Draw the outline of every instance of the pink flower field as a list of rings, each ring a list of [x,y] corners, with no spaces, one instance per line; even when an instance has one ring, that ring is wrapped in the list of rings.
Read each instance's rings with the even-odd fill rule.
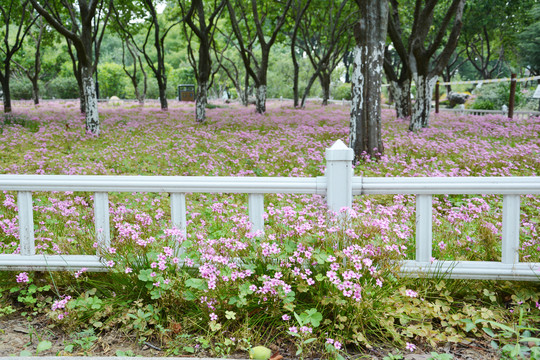
[[[320,195],[265,195],[265,234],[258,237],[250,233],[246,195],[216,194],[187,194],[187,237],[171,225],[168,193],[110,193],[112,245],[103,251],[111,271],[102,276],[82,270],[69,274],[54,273],[58,286],[33,295],[51,319],[59,325],[74,323],[104,331],[119,327],[143,341],[153,338],[176,355],[195,353],[199,337],[214,338],[212,355],[226,355],[281,335],[305,354],[323,351],[334,356],[367,348],[382,340],[413,351],[418,343],[434,348],[447,342],[454,343],[482,335],[481,325],[468,326],[468,320],[491,318],[508,324],[514,317],[507,309],[522,309],[532,321],[540,321],[538,285],[502,283],[492,296],[493,285],[473,281],[464,288],[459,281],[398,278],[395,260],[414,259],[415,197],[399,195],[358,196],[354,200],[350,222],[328,212]],[[143,106],[127,103],[117,106],[99,104],[103,130],[99,137],[87,136],[77,102],[48,102],[38,107],[17,103],[11,123],[0,127],[0,174],[272,176],[309,177],[325,175],[324,151],[339,139],[348,142],[349,108],[338,105],[323,107],[311,104],[304,110],[293,109],[288,102],[274,101],[263,116],[252,109],[226,103],[207,110],[208,122],[196,125],[192,104],[173,104],[167,113],[160,111],[157,102]],[[382,110],[385,154],[378,160],[366,158],[355,165],[355,176],[537,176],[540,171],[540,118],[510,120],[502,116],[470,117],[444,114],[432,115],[430,127],[419,133],[409,133],[407,121],[396,119],[392,110]],[[434,195],[433,254],[436,259],[501,261],[502,196]],[[95,254],[92,193],[44,193],[33,193],[36,252],[48,254]],[[522,196],[520,261],[540,262],[540,195]],[[0,253],[19,253],[16,192],[0,191]],[[39,275],[2,273],[5,290],[14,286],[13,294],[23,294],[42,279]],[[261,328],[250,338],[245,328]],[[14,305],[25,306],[15,295]],[[486,301],[494,302],[488,311]],[[496,301],[506,302],[497,308]]]

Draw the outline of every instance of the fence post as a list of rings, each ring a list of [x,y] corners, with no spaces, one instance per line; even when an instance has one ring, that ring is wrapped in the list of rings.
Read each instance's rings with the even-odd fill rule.
[[[435,93],[435,113],[438,114],[439,112],[439,96],[440,98],[439,91],[439,81],[436,82]]]
[[[109,217],[110,219],[109,209],[108,192],[96,192],[94,195],[94,216],[96,236],[96,242],[98,247],[97,254],[100,255],[105,251],[111,246],[110,231],[110,226]]]
[[[327,191],[327,200],[328,209],[334,212],[338,212],[345,207],[350,208],[352,205],[352,178],[353,174],[352,163],[354,156],[353,150],[345,145],[342,140],[337,140],[331,147],[326,149],[326,157],[327,167],[326,171]]]
[[[264,221],[263,217],[264,211],[264,194],[249,194],[248,199],[248,208],[250,221],[252,225],[250,233],[254,233],[258,232],[260,233],[264,232]]]
[[[20,250],[20,255],[35,255],[34,223],[33,220],[33,212],[32,193],[29,191],[18,191],[18,204],[19,226]]]
[[[416,200],[416,261],[423,262],[430,262],[432,255],[432,195],[417,195]]]
[[[506,264],[513,264],[519,262],[519,256],[520,240],[519,236],[520,228],[520,195],[503,195],[503,208],[502,231],[502,248],[501,261]]]
[[[508,118],[513,118],[515,99],[515,94],[517,82],[516,78],[516,74],[512,73],[514,74],[511,74],[511,79],[510,90],[509,101]]]

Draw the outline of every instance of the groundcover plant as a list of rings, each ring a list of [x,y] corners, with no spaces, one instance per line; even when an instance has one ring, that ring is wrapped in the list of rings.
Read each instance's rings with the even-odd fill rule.
[[[383,344],[413,352],[419,346],[429,347],[491,337],[493,344],[504,352],[518,356],[537,356],[539,348],[537,325],[540,321],[540,289],[537,283],[449,280],[442,273],[434,279],[411,279],[398,276],[399,260],[414,258],[415,197],[399,195],[356,196],[348,218],[328,212],[323,198],[317,195],[265,195],[265,233],[252,233],[247,210],[247,195],[217,194],[187,194],[187,235],[171,226],[169,193],[109,193],[112,246],[100,250],[109,272],[96,274],[87,271],[39,273],[1,272],[1,315],[16,311],[47,313],[55,324],[71,331],[92,330],[96,333],[117,329],[135,335],[140,342],[151,340],[173,355],[198,353],[222,356],[259,345],[277,344],[282,349],[293,347],[292,356],[339,358]],[[270,103],[266,115],[256,114],[252,108],[224,104],[208,111],[206,124],[194,123],[192,105],[179,104],[164,112],[156,104],[111,106],[101,105],[102,131],[99,137],[85,134],[77,103],[50,102],[37,108],[22,106],[0,125],[0,174],[273,176],[308,177],[325,175],[324,150],[339,139],[348,142],[348,107],[334,106],[294,109],[281,102]],[[355,176],[537,176],[540,170],[540,118],[510,120],[501,116],[469,117],[446,114],[434,115],[431,127],[418,133],[409,132],[407,122],[395,118],[392,111],[383,110],[383,136],[386,152],[378,161],[366,157],[354,166]],[[501,261],[502,196],[434,195],[433,255],[436,259]],[[94,254],[96,250],[92,192],[37,192],[33,194],[36,252],[46,254]],[[520,261],[540,262],[540,240],[538,233],[540,196],[528,194],[521,199]],[[0,193],[0,245],[4,254],[19,253],[16,192],[4,191]],[[508,335],[501,326],[524,329]]]

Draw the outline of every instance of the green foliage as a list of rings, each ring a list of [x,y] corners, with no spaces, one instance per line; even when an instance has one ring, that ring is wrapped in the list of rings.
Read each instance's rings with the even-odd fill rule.
[[[478,99],[476,100],[475,100],[471,107],[472,109],[491,110],[497,110],[497,109],[493,101],[484,99]]]
[[[122,98],[126,98],[126,87],[129,85],[127,76],[124,72],[122,65],[110,62],[99,65],[98,70],[98,74],[100,98],[108,98],[115,96]]]
[[[23,127],[27,129],[31,132],[38,132],[40,127],[39,123],[35,120],[30,119],[23,115],[18,114],[8,113],[3,116],[0,120],[0,134],[2,133],[4,125],[5,126],[18,125]]]
[[[333,98],[337,100],[345,99],[346,100],[351,100],[352,96],[351,91],[351,84],[340,84],[334,89]]]
[[[503,82],[499,83],[489,83],[476,88],[474,91],[476,97],[472,105],[472,108],[477,109],[495,109],[500,110],[504,104],[508,107],[510,92],[510,82]],[[515,96],[515,108],[519,107],[524,103],[528,101],[521,90],[521,84],[517,82]]]
[[[90,350],[95,346],[96,342],[99,338],[95,334],[93,327],[88,329],[71,335],[71,339],[65,347],[63,352],[69,353],[73,353],[79,350],[84,356],[88,355]]]
[[[11,96],[13,100],[28,100],[32,99],[32,84],[28,79],[19,77],[14,78],[10,79],[10,88]]]
[[[528,325],[524,318],[524,308],[519,306],[519,317],[514,325],[509,325],[503,324],[496,321],[480,319],[475,323],[486,324],[481,328],[485,333],[496,340],[492,341],[492,345],[495,349],[499,349],[506,356],[511,359],[514,359],[531,357],[531,359],[539,359],[540,351],[540,337],[532,335],[540,333],[540,328]]]
[[[57,77],[52,80],[47,86],[47,90],[44,95],[46,94],[46,98],[67,99],[75,99],[79,98],[79,90],[78,86],[77,81],[74,76],[69,77]]]
[[[530,25],[527,26],[522,33],[518,35],[520,49],[522,56],[522,61],[523,65],[532,69],[534,73],[539,74],[540,72],[540,38],[537,36],[540,32],[540,4],[535,4],[530,11],[533,20]]]

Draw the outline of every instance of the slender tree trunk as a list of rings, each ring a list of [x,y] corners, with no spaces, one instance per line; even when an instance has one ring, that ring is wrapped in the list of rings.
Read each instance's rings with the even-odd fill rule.
[[[331,84],[330,78],[330,74],[326,72],[322,72],[319,78],[320,80],[323,93],[322,104],[324,106],[328,105],[328,101],[330,97],[330,82]]]
[[[0,79],[1,85],[2,83],[3,95],[4,109],[4,113],[11,113],[12,111],[11,97],[10,90],[9,82],[10,78],[10,73],[9,64],[5,69],[4,76]]]
[[[141,72],[143,75],[143,88],[142,92],[138,98],[137,96],[140,105],[143,105],[145,101],[148,87],[148,76],[143,66],[142,60],[139,56],[138,62],[139,61]]]
[[[384,0],[356,0],[361,12],[361,18],[354,28],[354,33],[356,44],[354,51],[352,82],[352,95],[349,145],[354,151],[356,162],[364,153],[376,158],[383,153],[384,149],[381,137],[381,124],[380,93],[383,71],[384,51],[388,14],[388,2]]]
[[[205,121],[206,117],[206,113],[205,113],[207,101],[207,82],[203,81],[201,83],[201,80],[198,84],[196,99],[196,121],[201,123]]]
[[[206,114],[207,96],[208,83],[210,79],[211,68],[212,66],[210,55],[210,51],[208,45],[210,41],[209,41],[208,37],[202,37],[200,40],[199,50],[198,73],[198,85],[196,99],[196,122],[204,122]],[[220,92],[221,95],[221,89]]]
[[[297,61],[296,56],[294,49],[294,45],[291,45],[291,49],[293,64],[293,95],[294,107],[297,108],[299,104],[299,65]]]
[[[429,119],[431,108],[431,100],[432,102],[434,88],[438,77],[429,77],[425,75],[413,74],[416,85],[416,100],[413,106],[413,110],[410,123],[409,130],[413,131],[417,131],[428,126]]]
[[[166,83],[161,80],[158,78],[159,98],[160,102],[161,110],[166,110],[168,109],[168,105],[166,93]]]
[[[396,114],[397,119],[408,119],[411,115],[411,110],[410,87],[410,81],[411,80],[407,79],[401,82],[397,81],[390,81],[390,92],[392,95],[395,106]]]
[[[84,114],[86,111],[86,103],[84,87],[82,77],[79,73],[79,75],[76,75],[76,78],[79,90],[80,106],[80,112]]]
[[[263,86],[262,84],[257,87],[256,92],[256,109],[257,113],[262,114],[266,111],[266,106],[267,86],[264,84]]]
[[[87,67],[82,67],[82,76],[84,93],[85,111],[86,131],[95,135],[99,135],[100,129],[100,125],[99,118],[97,97],[94,79],[92,75],[92,70]]]
[[[32,87],[32,96],[34,103],[34,105],[39,105],[39,88],[38,81],[37,77],[35,77],[31,79]]]

